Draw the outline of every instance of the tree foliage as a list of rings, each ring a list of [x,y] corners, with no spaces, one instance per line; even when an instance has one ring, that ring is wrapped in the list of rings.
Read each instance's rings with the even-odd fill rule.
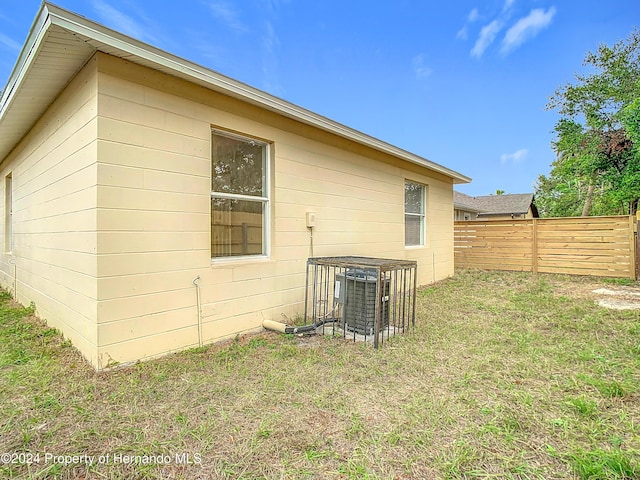
[[[635,30],[626,41],[620,41],[612,46],[600,45],[596,52],[588,52],[583,65],[590,68],[590,73],[576,75],[576,83],[566,85],[558,89],[551,98],[547,107],[559,111],[561,117],[555,127],[555,137],[552,144],[557,154],[549,176],[539,175],[536,190],[536,203],[543,216],[560,216],[616,214],[635,213],[640,197],[640,31]]]
[[[229,195],[238,195],[250,197],[266,197],[265,189],[265,145],[259,142],[212,133],[213,149],[212,191],[215,192],[212,204],[214,210],[225,211],[239,211],[253,213],[261,213],[263,206],[262,202],[249,199],[230,198]],[[215,194],[224,194],[216,197]]]

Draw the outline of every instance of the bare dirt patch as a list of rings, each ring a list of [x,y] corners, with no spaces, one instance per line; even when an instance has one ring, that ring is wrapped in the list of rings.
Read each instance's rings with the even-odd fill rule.
[[[611,287],[599,288],[592,291],[592,293],[597,294],[596,303],[601,306],[607,308],[619,310],[636,310],[640,309],[640,287],[628,286],[613,286]]]
[[[592,277],[571,277],[557,276],[552,282],[554,286],[554,294],[575,299],[591,299],[598,305],[605,308],[620,310],[640,310],[640,283],[629,280],[629,284],[616,284],[617,279],[609,280],[605,280]]]

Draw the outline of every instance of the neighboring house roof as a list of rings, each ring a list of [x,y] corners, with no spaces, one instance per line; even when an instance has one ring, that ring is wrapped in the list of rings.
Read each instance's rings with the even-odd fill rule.
[[[454,191],[454,202],[455,208],[464,209],[470,208],[478,210],[480,216],[501,215],[523,215],[529,212],[530,207],[533,215],[537,217],[538,213],[534,201],[534,193],[479,196],[473,197]]]
[[[474,201],[474,197],[469,196],[460,192],[454,191],[454,209],[462,210],[467,211],[474,212],[478,213],[483,211],[482,209],[476,206]]]
[[[166,73],[257,106],[388,154],[452,178],[454,183],[469,183],[470,178],[441,165],[406,151],[228,77],[139,41],[44,1],[32,26],[27,39],[0,99],[0,160],[4,158],[17,144],[86,62],[98,51]]]

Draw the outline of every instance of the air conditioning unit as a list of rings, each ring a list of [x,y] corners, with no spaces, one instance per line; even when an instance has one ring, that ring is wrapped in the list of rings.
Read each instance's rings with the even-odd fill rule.
[[[381,291],[378,290],[379,286],[377,272],[376,270],[354,268],[348,269],[343,273],[339,273],[335,275],[334,298],[335,302],[343,305],[343,326],[347,332],[354,332],[360,335],[371,335],[375,334],[376,308],[380,309],[380,329],[387,328],[389,324],[389,279],[385,277],[381,282]]]
[[[345,257],[314,257],[307,260],[305,299],[305,324],[317,325],[317,332],[332,335],[338,335],[358,341],[372,341],[376,349],[384,340],[403,332],[414,325],[417,276],[417,262],[413,261],[365,257],[343,256]]]

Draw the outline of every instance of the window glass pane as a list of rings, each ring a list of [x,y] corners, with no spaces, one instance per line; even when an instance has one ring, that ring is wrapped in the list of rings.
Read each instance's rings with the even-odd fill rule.
[[[422,221],[424,217],[413,215],[405,215],[405,246],[411,246],[422,245]]]
[[[413,183],[407,182],[405,184],[405,213],[415,213],[420,214],[424,213],[424,186]]]
[[[419,246],[424,245],[425,225],[425,186],[415,183],[406,181],[405,184],[405,246]]]
[[[218,134],[214,132],[212,136],[212,154],[213,158],[212,179],[212,190],[216,192],[257,196],[265,196],[265,182],[264,167],[266,146],[262,143],[248,139],[239,139]]]
[[[263,230],[264,204],[260,201],[251,201],[228,199],[212,198],[211,257],[219,257],[249,255],[260,255],[264,253],[264,239]]]

